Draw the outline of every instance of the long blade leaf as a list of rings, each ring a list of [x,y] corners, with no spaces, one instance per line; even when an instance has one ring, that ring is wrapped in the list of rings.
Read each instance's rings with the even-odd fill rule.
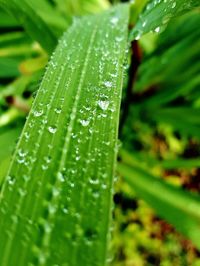
[[[113,173],[115,166],[118,122],[123,72],[123,65],[127,43],[128,5],[121,5],[102,14],[77,20],[61,40],[50,62],[19,142],[7,177],[2,190],[0,205],[0,266],[16,265],[16,260],[19,266],[36,265],[57,265],[74,266],[105,265],[110,225]]]
[[[160,179],[156,178],[144,170],[137,167],[133,167],[123,164],[119,164],[118,169],[119,173],[122,174],[133,189],[146,201],[150,204],[161,217],[165,219],[176,227],[176,229],[182,233],[187,237],[192,240],[195,245],[200,249],[200,208],[199,204],[200,200],[200,197],[196,195],[182,190],[172,185],[166,183]]]
[[[10,13],[18,20],[34,40],[37,40],[40,44],[47,52],[51,53],[55,48],[57,43],[57,39],[56,36],[50,28],[39,14],[32,6],[27,0],[20,0],[22,1],[12,0],[10,1],[0,0],[0,6],[7,10]]]
[[[200,6],[200,4],[198,0],[153,0],[148,2],[143,12],[140,16],[135,26],[130,33],[130,40],[139,39],[142,35],[151,31],[154,30],[157,32],[159,31],[161,26],[166,24],[174,17]]]

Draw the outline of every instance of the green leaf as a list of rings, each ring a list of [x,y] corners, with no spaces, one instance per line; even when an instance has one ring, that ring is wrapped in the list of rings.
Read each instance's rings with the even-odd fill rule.
[[[138,194],[140,196],[155,209],[156,213],[170,223],[175,226],[177,230],[193,241],[193,242],[200,250],[200,207],[199,203],[200,201],[200,197],[195,194],[190,193],[183,190],[167,183],[158,178],[156,178],[147,172],[142,169],[135,167],[131,167],[127,165],[120,163],[118,166],[119,173],[123,175],[126,180],[130,185]]]
[[[21,125],[19,126],[15,126],[14,128],[10,128],[2,129],[1,127],[0,136],[0,161],[4,159],[3,158],[9,155],[12,151],[17,138],[18,138],[21,131]]]
[[[0,37],[0,48],[9,46],[13,46],[13,45],[29,43],[30,45],[31,41],[30,38],[23,32],[17,32],[18,31],[9,33],[1,34]]]
[[[196,159],[179,159],[169,160],[165,160],[161,162],[160,163],[161,166],[165,169],[174,169],[179,168],[186,169],[190,169],[198,167],[200,167],[200,159],[198,158]]]
[[[200,70],[199,56],[200,34],[200,30],[198,26],[200,22],[199,13],[193,11],[177,19],[170,23],[166,30],[159,36],[157,49],[143,60],[143,61],[139,68],[138,75],[134,90],[137,91],[143,91],[151,87],[155,87],[158,90],[153,95],[143,100],[141,104],[150,107],[158,106],[169,102],[178,97],[182,97],[187,95],[199,85],[200,79],[198,74]]]
[[[151,31],[154,30],[158,33],[160,31],[160,27],[166,24],[174,17],[184,13],[192,9],[200,6],[199,0],[153,0],[148,2],[144,10],[140,15],[138,20],[135,26],[130,33],[130,37],[129,35],[130,40],[139,39],[142,35]]]
[[[152,110],[151,117],[150,119],[154,120],[154,121],[162,123],[171,125],[174,130],[178,130],[182,134],[193,136],[199,138],[200,134],[200,119],[199,121],[200,113],[200,108],[196,108],[186,107],[182,106],[184,107],[178,107],[160,108]]]
[[[13,17],[6,13],[5,13],[4,9],[0,7],[0,28],[11,28],[19,26],[19,24]]]
[[[37,40],[40,44],[47,52],[51,53],[54,49],[57,43],[57,39],[50,27],[49,27],[39,14],[37,10],[35,10],[29,2],[28,0],[20,0],[22,1],[12,0],[10,1],[0,0],[0,6],[4,8],[15,17],[26,30],[34,40]]]
[[[11,159],[11,155],[16,145],[17,140],[21,132],[22,128],[22,127],[21,123],[20,123],[16,125],[12,125],[12,127],[10,127],[0,128],[0,186],[8,170],[10,161]]]
[[[19,76],[20,72],[19,71],[18,66],[20,62],[20,60],[19,59],[15,59],[4,57],[5,58],[0,58],[0,78],[15,77]]]
[[[85,1],[81,0],[53,0],[56,4],[57,5],[59,10],[64,14],[68,16],[71,15],[78,16],[86,14],[90,14],[97,13],[103,10],[108,8],[110,5],[108,0],[89,0]]]
[[[13,95],[22,95],[22,94],[26,88],[31,82],[31,80],[33,77],[26,75],[28,76],[21,76],[0,90],[0,100],[8,96]]]
[[[47,0],[42,0],[44,1],[38,0],[28,0],[29,4],[35,12],[36,10],[38,14],[41,17],[51,30],[54,34],[57,38],[58,37],[63,34],[63,33],[71,23],[72,19],[71,14],[69,15],[65,15],[65,17],[60,15],[58,10],[52,7]]]
[[[0,248],[1,252],[0,261],[1,266],[15,265],[17,260],[19,266],[36,265],[66,265],[73,266],[82,265],[86,266],[93,265],[104,266],[106,261],[109,235],[109,231],[111,215],[111,203],[113,180],[113,173],[115,168],[118,124],[125,54],[127,46],[128,16],[129,10],[128,5],[121,5],[102,14],[77,20],[61,40],[50,62],[19,142],[7,177],[2,189],[0,205]]]

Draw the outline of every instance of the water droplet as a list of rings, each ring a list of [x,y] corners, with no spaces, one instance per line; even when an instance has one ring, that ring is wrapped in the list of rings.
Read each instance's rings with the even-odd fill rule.
[[[115,38],[116,42],[120,42],[124,39],[123,38],[122,36],[118,36]]]
[[[175,1],[172,5],[172,9],[174,9],[176,7],[176,3]]]
[[[60,109],[62,108],[55,108],[54,111],[55,109],[55,113],[60,114],[62,110]]]
[[[118,17],[112,17],[110,21],[113,25],[116,25],[118,23],[119,19]]]
[[[51,157],[49,156],[45,156],[44,158],[45,162],[49,164],[51,161]]]
[[[35,110],[33,113],[33,114],[35,117],[39,117],[43,114],[43,110]]]
[[[141,32],[140,31],[136,31],[134,34],[134,36],[135,40],[139,40],[141,37]]]
[[[21,157],[25,157],[27,154],[28,153],[20,149],[18,152],[18,155]]]
[[[88,120],[80,120],[81,125],[85,127],[89,125],[90,121]]]
[[[23,197],[27,194],[26,193],[21,187],[20,189],[19,187],[18,192],[21,197]]]
[[[42,123],[45,124],[47,124],[48,120],[47,122],[47,119],[42,119]]]
[[[72,182],[70,182],[69,185],[72,189],[73,188],[75,187],[75,184]]]
[[[80,156],[76,156],[75,160],[76,158],[76,161],[78,161],[80,160]]]
[[[111,88],[112,86],[112,82],[108,81],[105,81],[104,84],[107,88]]]
[[[102,184],[102,186],[101,186],[103,190],[106,190],[107,189],[107,185],[106,184]]]
[[[55,197],[59,196],[60,193],[58,189],[54,187],[52,191],[53,196]]]
[[[48,129],[49,132],[53,134],[55,134],[57,130],[58,129],[54,126],[49,126]]]
[[[15,178],[11,176],[8,176],[7,178],[9,186],[10,185],[14,185],[15,181]]]
[[[142,24],[142,27],[145,27],[147,22],[145,20]]]
[[[99,179],[93,179],[92,177],[89,181],[90,184],[94,185],[98,185],[99,183]]]
[[[30,137],[30,136],[29,132],[25,132],[24,134],[26,141],[28,141]]]
[[[64,175],[60,172],[58,172],[57,176],[60,181],[63,182],[65,181],[65,179]]]
[[[105,109],[106,111],[109,105],[109,101],[104,100],[106,101],[100,100],[98,102],[99,107],[103,110],[105,111]]]
[[[47,222],[45,222],[44,226],[44,230],[46,233],[50,233],[52,230],[52,226]]]
[[[48,209],[50,214],[54,214],[56,211],[56,207],[54,205],[50,204],[49,203]]]
[[[100,197],[100,193],[97,191],[93,191],[92,194],[92,196],[96,199]]]
[[[48,169],[48,165],[44,165],[44,164],[40,167],[42,167],[42,171],[43,169],[44,171]]]
[[[64,214],[67,214],[68,213],[68,209],[64,207],[62,210]]]
[[[155,28],[155,32],[159,33],[160,29],[160,27],[156,27],[158,28]]]
[[[22,157],[23,158],[18,158],[17,161],[19,164],[23,164],[25,161],[26,160]]]

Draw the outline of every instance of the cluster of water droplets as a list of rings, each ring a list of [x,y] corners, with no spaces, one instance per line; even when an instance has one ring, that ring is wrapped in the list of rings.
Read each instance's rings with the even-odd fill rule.
[[[133,39],[138,40],[139,40],[144,33],[151,31],[153,31],[157,33],[161,32],[162,28],[164,28],[164,25],[170,20],[173,15],[173,12],[176,12],[177,3],[176,0],[155,0],[149,3],[148,3],[144,12],[144,13],[140,14],[138,23],[133,31],[133,36],[132,34]],[[160,18],[159,16],[157,19],[157,13],[161,14],[160,13],[161,11],[163,16]],[[152,20],[152,18],[154,15],[156,19]]]
[[[17,153],[17,162],[20,164],[25,164],[26,166],[27,162],[26,160],[28,153],[29,152],[21,149],[19,149]]]

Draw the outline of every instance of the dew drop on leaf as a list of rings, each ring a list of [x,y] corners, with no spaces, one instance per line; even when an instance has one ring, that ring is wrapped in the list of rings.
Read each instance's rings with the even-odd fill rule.
[[[43,110],[35,110],[33,113],[33,114],[35,117],[39,117],[42,116],[43,112]]]
[[[118,36],[115,38],[116,42],[120,42],[124,39],[123,38],[121,35],[120,37]]]
[[[102,186],[101,186],[103,190],[106,190],[107,189],[107,185],[106,184],[102,184]]]
[[[17,161],[19,164],[23,164],[25,161],[26,160],[22,157],[23,158],[18,158]]]
[[[49,164],[51,161],[51,157],[49,156],[45,156],[44,159],[45,162]]]
[[[99,180],[97,179],[92,179],[92,177],[89,181],[90,184],[94,185],[98,185],[99,184]]]
[[[60,114],[62,110],[60,109],[62,108],[55,108],[54,111],[55,109],[55,113]]]
[[[11,176],[8,176],[7,178],[9,186],[10,185],[14,185],[15,181],[15,178]]]
[[[60,181],[63,182],[65,181],[65,179],[64,175],[60,172],[58,172],[57,176]]]
[[[52,191],[53,196],[55,197],[59,196],[60,193],[58,189],[54,187]]]
[[[99,100],[98,102],[98,106],[103,110],[105,111],[105,109],[106,111],[109,105],[109,101],[107,101]]]
[[[56,212],[56,208],[53,204],[49,204],[48,209],[50,214],[54,214]]]
[[[93,191],[92,195],[94,199],[95,198],[96,199],[100,197],[100,193],[97,191]]]
[[[118,17],[112,17],[110,21],[113,25],[116,25],[117,24],[119,20]]]
[[[58,129],[54,126],[50,126],[49,125],[48,130],[51,134],[55,134],[57,130]]]
[[[160,29],[160,27],[156,27],[158,28],[155,28],[155,32],[159,33]]]
[[[19,156],[21,157],[25,157],[27,154],[27,152],[24,152],[24,151],[20,149],[18,152]]]
[[[88,120],[80,120],[81,125],[85,127],[89,125],[90,121]]]
[[[107,88],[111,88],[112,86],[112,82],[108,81],[105,81],[104,84]]]
[[[21,197],[24,197],[26,195],[26,191],[24,191],[21,187],[20,189],[19,187],[18,192]]]
[[[72,182],[70,182],[69,185],[72,189],[73,188],[75,187],[75,184]]]
[[[135,36],[135,40],[139,40],[141,36],[142,32],[140,31],[136,31],[134,35]]]
[[[172,9],[174,9],[176,7],[176,3],[175,1],[172,5]]]
[[[42,167],[42,171],[43,169],[44,171],[48,169],[48,165],[43,164],[41,167]]]
[[[142,27],[145,27],[147,22],[145,20],[142,24]]]
[[[80,160],[80,156],[76,156],[75,160],[76,158],[76,161],[78,161]]]
[[[27,132],[24,133],[25,139],[26,143],[29,139],[30,137],[30,134]]]

